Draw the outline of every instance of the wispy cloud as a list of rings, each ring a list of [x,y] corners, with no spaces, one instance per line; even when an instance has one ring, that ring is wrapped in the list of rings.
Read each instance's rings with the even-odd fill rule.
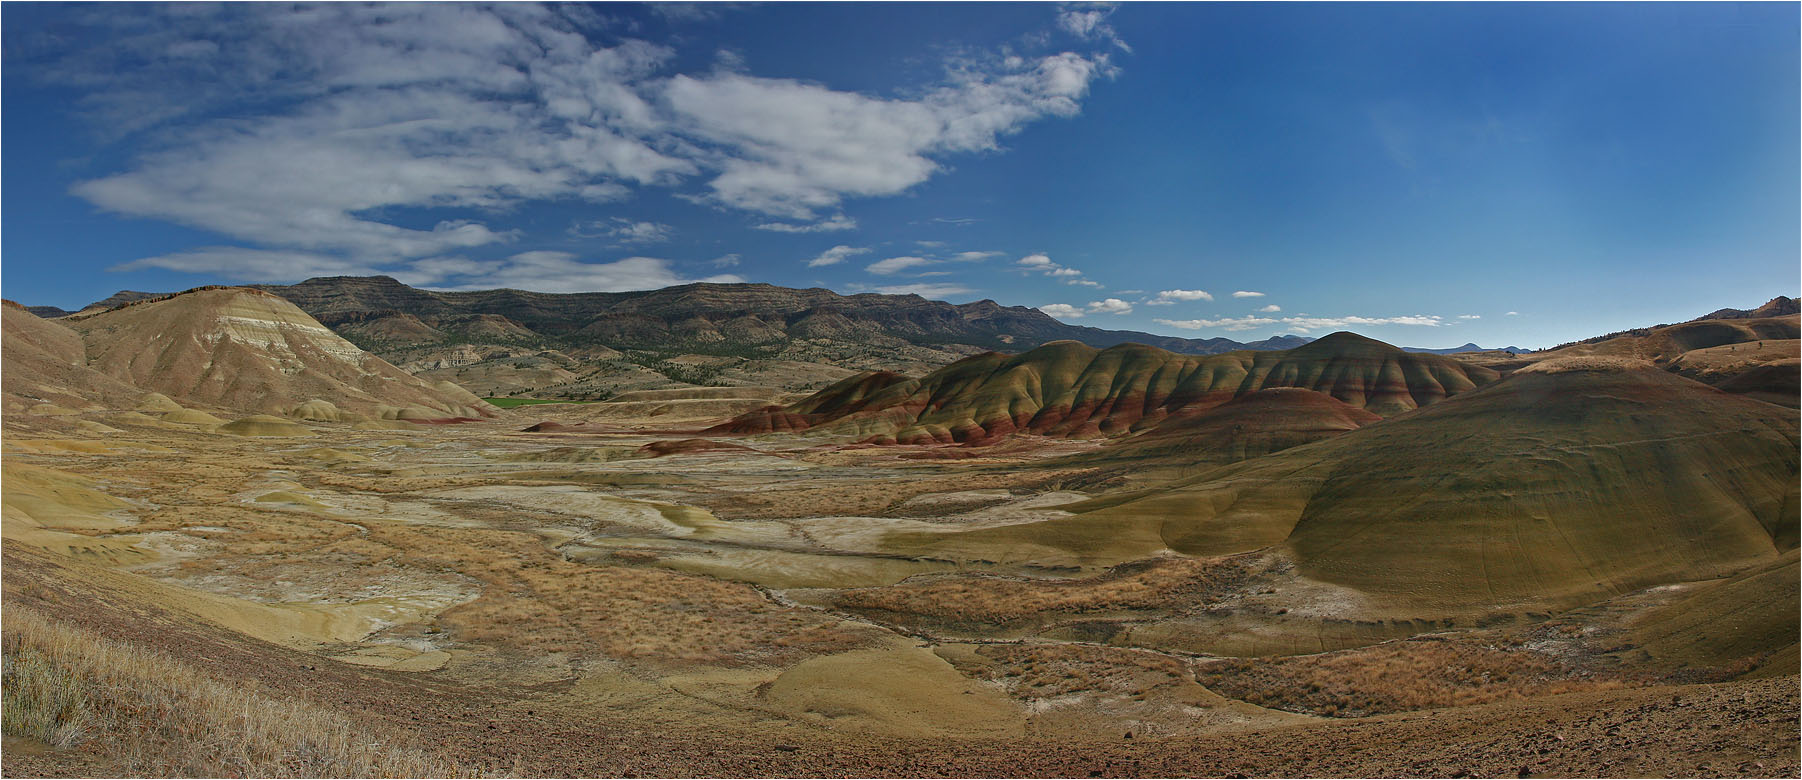
[[[1131,47],[1119,37],[1114,28],[1105,21],[1114,11],[1115,4],[1102,2],[1083,2],[1079,3],[1067,3],[1061,6],[1058,18],[1059,26],[1067,32],[1084,39],[1097,39],[1107,41],[1122,50],[1131,53]]]
[[[915,256],[899,256],[881,260],[866,266],[866,270],[871,273],[881,275],[891,275],[906,269],[927,265],[940,262],[932,259]]]
[[[674,272],[667,260],[644,257],[633,257],[606,263],[583,262],[570,252],[534,251],[514,255],[504,260],[482,264],[479,271],[463,274],[454,289],[478,289],[509,288],[543,292],[572,292],[646,290],[699,281],[725,283],[744,282],[740,276],[728,274],[711,276],[697,279],[686,278]]]
[[[1259,317],[1248,316],[1237,318],[1205,319],[1176,320],[1159,318],[1154,320],[1156,323],[1175,328],[1189,330],[1198,330],[1204,328],[1219,328],[1231,331],[1243,331],[1277,323],[1279,320]]]
[[[1470,320],[1481,319],[1481,315],[1467,314],[1457,316],[1462,320]]]
[[[669,240],[673,230],[670,225],[646,221],[636,221],[619,217],[614,217],[607,220],[579,222],[571,226],[568,232],[572,235],[585,238],[609,238],[622,245],[661,243]]]
[[[110,212],[177,223],[257,245],[256,249],[336,257],[347,268],[496,247],[521,237],[493,220],[526,202],[577,200],[604,207],[651,187],[764,218],[757,229],[799,234],[855,229],[839,208],[848,199],[898,195],[946,170],[955,155],[1001,151],[1003,138],[1041,120],[1078,115],[1092,85],[1116,72],[1103,45],[1044,55],[960,53],[937,78],[880,97],[791,79],[760,77],[726,67],[683,73],[672,48],[626,37],[588,6],[569,4],[333,4],[240,4],[119,7],[72,17],[107,34],[71,34],[31,72],[79,93],[75,102],[102,127],[140,142],[120,170],[75,184],[72,193]],[[612,218],[596,222],[619,244],[653,244],[670,237],[667,225]],[[413,208],[465,212],[459,217],[421,226],[393,216]],[[1059,22],[1088,40],[1101,40],[1104,24]]]
[[[357,264],[333,257],[313,253],[217,246],[144,258],[117,265],[112,270],[124,271],[153,268],[205,274],[246,281],[297,281],[314,276],[387,274],[409,284],[448,289],[514,288],[541,292],[574,292],[644,290],[696,282],[743,282],[741,277],[729,274],[691,278],[675,272],[669,260],[636,256],[612,262],[584,262],[569,252],[539,251],[520,253],[501,260],[481,261],[458,257],[435,257],[372,265]]]
[[[769,222],[753,225],[754,229],[776,232],[791,233],[812,233],[845,231],[856,229],[858,224],[855,219],[839,214],[817,222],[800,224],[775,222]]]
[[[1002,255],[1004,253],[997,251],[964,251],[953,255],[948,259],[958,262],[978,262],[991,257]]]
[[[1435,327],[1445,324],[1443,318],[1436,315],[1412,315],[1376,318],[1359,316],[1325,317],[1294,316],[1280,318],[1249,316],[1233,318],[1177,320],[1165,319],[1155,319],[1157,323],[1178,329],[1195,330],[1206,328],[1218,328],[1230,331],[1243,331],[1280,323],[1290,329],[1301,331],[1328,329],[1341,329],[1353,326],[1372,326],[1395,325],[1427,327]]]
[[[1145,305],[1171,305],[1181,302],[1204,301],[1213,301],[1213,296],[1205,290],[1188,290],[1176,289],[1161,291],[1152,299],[1145,301]]]
[[[864,285],[853,285],[852,290],[860,292],[872,292],[893,295],[918,295],[931,299],[969,295],[976,291],[972,288],[956,283],[924,283],[918,284],[872,286]]]
[[[818,256],[807,262],[807,267],[818,267],[836,265],[852,257],[868,253],[872,250],[868,248],[853,247],[846,245],[837,245],[827,250]]]
[[[1240,290],[1232,293],[1232,298],[1249,298],[1264,297],[1265,293],[1261,292]]]
[[[335,257],[299,251],[265,250],[225,246],[210,246],[139,259],[113,266],[112,271],[128,271],[152,268],[193,273],[204,273],[237,280],[297,281],[316,276],[351,275],[367,275],[392,272],[373,265],[356,263]]]

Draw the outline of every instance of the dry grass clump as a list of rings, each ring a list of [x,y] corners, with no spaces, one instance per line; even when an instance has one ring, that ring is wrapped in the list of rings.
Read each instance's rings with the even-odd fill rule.
[[[1188,680],[1188,665],[1179,659],[1157,653],[1135,649],[1064,644],[1045,645],[985,645],[977,653],[996,664],[979,673],[986,678],[1003,682],[1017,696],[1045,699],[1074,694],[1108,692],[1143,700],[1157,689],[1182,684]]]
[[[1396,712],[1481,704],[1493,701],[1626,686],[1624,680],[1595,678],[1561,660],[1511,642],[1488,644],[1473,641],[1416,639],[1310,656],[1223,660],[1197,665],[1197,681],[1218,693],[1269,708],[1325,716],[1355,717]]]
[[[922,469],[920,473],[899,472],[913,479],[858,480],[843,482],[822,481],[812,485],[802,482],[784,486],[782,490],[762,490],[725,493],[696,501],[722,519],[769,519],[826,516],[915,516],[911,510],[899,506],[918,495],[943,492],[947,489],[944,481],[929,477],[941,475],[937,471]],[[1032,490],[1054,489],[1088,471],[1030,471],[986,474],[961,473],[956,475],[956,489],[960,491],[1001,489]]]
[[[1076,580],[1034,581],[985,576],[949,576],[885,587],[851,590],[836,595],[833,602],[842,609],[945,620],[1000,625],[1052,614],[1174,609],[1201,604],[1212,593],[1224,593],[1251,575],[1249,565],[1241,560],[1168,558],[1119,566],[1098,577]]]
[[[116,762],[121,773],[152,776],[375,777],[469,776],[469,771],[406,745],[407,735],[369,726],[308,703],[274,698],[250,686],[224,684],[171,657],[63,624],[15,604],[4,612],[4,734],[40,740],[57,747],[86,746]]]

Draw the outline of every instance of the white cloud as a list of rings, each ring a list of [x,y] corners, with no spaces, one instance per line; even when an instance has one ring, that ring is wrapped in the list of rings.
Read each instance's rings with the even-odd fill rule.
[[[1244,290],[1232,292],[1232,297],[1237,298],[1247,298],[1264,297],[1265,293],[1253,291],[1245,291]]]
[[[933,249],[944,248],[948,242],[931,240],[919,240],[914,243],[922,248]]]
[[[1472,320],[1479,319],[1482,317],[1479,315],[1468,314],[1464,315],[1459,315],[1458,318],[1464,320]]]
[[[517,240],[519,233],[490,222],[523,203],[557,200],[618,201],[648,187],[673,188],[683,197],[780,219],[754,226],[768,231],[808,233],[854,229],[856,221],[836,212],[845,199],[897,195],[943,171],[947,156],[1000,151],[1002,139],[1044,118],[1076,116],[1092,84],[1115,73],[1105,52],[1067,51],[1046,56],[959,55],[937,80],[895,90],[906,97],[878,97],[790,79],[762,78],[727,68],[680,74],[672,48],[625,37],[586,5],[342,4],[296,5],[266,4],[166,5],[94,11],[76,18],[105,34],[71,30],[32,72],[73,93],[72,103],[115,138],[139,136],[124,168],[74,185],[72,192],[107,211],[174,222],[281,251],[339,256],[346,265],[361,266],[456,253]],[[666,225],[608,223],[623,244],[667,239]],[[462,210],[467,216],[422,226],[396,217],[415,209]],[[1077,25],[1089,39],[1105,32],[1100,21]]]
[[[952,66],[944,83],[914,99],[877,98],[790,79],[761,78],[737,73],[717,73],[699,77],[678,74],[660,85],[658,96],[670,109],[675,130],[721,152],[707,163],[719,172],[708,184],[711,200],[730,207],[796,219],[811,219],[818,210],[837,207],[845,198],[895,195],[925,181],[943,168],[936,158],[951,153],[998,150],[999,139],[1044,116],[1074,116],[1093,79],[1113,74],[1105,54],[1088,56],[1067,52],[1036,59],[1012,57]]]
[[[1046,253],[1034,253],[1021,258],[1014,263],[1025,271],[1039,273],[1049,277],[1064,279],[1066,284],[1084,286],[1094,288],[1103,288],[1101,284],[1082,278],[1082,272],[1077,269],[1064,267],[1050,260]]]
[[[1003,252],[993,251],[965,251],[954,254],[950,259],[959,262],[976,262],[984,260],[988,258],[1001,255]]]
[[[820,221],[808,224],[799,224],[770,222],[753,225],[754,229],[777,232],[792,233],[811,233],[844,231],[856,229],[858,224],[855,219],[839,214]]]
[[[1281,312],[1281,307],[1274,304],[1270,304],[1258,309],[1259,312],[1268,313]]]
[[[1107,298],[1100,301],[1089,302],[1087,310],[1088,313],[1104,313],[1118,315],[1127,314],[1133,312],[1133,306],[1126,301],[1116,298]]]
[[[1247,316],[1238,318],[1175,320],[1156,318],[1154,322],[1179,329],[1194,330],[1205,328],[1222,328],[1229,331],[1243,331],[1280,322],[1275,319]]]
[[[608,220],[601,220],[575,223],[569,231],[572,235],[588,238],[610,238],[623,245],[659,243],[669,241],[673,229],[669,225],[646,221],[635,221],[625,218],[615,217]]]
[[[1505,316],[1519,316],[1520,313],[1517,311],[1509,311],[1505,313]]]
[[[1039,306],[1038,310],[1050,316],[1060,319],[1079,319],[1086,315],[1081,308],[1067,304],[1058,303]]]
[[[890,275],[906,269],[935,263],[940,261],[914,256],[901,256],[888,258],[871,264],[865,268],[870,273],[881,275]]]
[[[1187,290],[1178,289],[1160,291],[1155,298],[1145,301],[1146,305],[1171,305],[1178,302],[1203,301],[1212,301],[1213,297],[1210,293],[1200,290]]]
[[[1233,318],[1180,320],[1158,319],[1153,321],[1171,327],[1190,330],[1206,328],[1220,328],[1231,331],[1242,331],[1270,325],[1283,324],[1288,328],[1300,331],[1327,329],[1341,329],[1352,326],[1402,325],[1407,326],[1436,327],[1444,324],[1443,319],[1436,315],[1413,315],[1377,318],[1359,316],[1325,317],[1294,316],[1279,318],[1248,316]]]
[[[838,264],[852,257],[870,252],[869,248],[854,247],[846,245],[837,245],[827,250],[807,263],[807,267],[818,267]]]
[[[1121,40],[1115,30],[1104,21],[1112,13],[1115,6],[1111,3],[1092,2],[1066,4],[1061,8],[1058,18],[1059,26],[1067,32],[1084,39],[1099,39],[1104,40],[1125,51],[1131,52],[1131,47]]]
[[[1300,316],[1283,318],[1282,322],[1290,327],[1298,330],[1341,329],[1351,326],[1367,326],[1394,325],[1436,327],[1444,324],[1442,318],[1436,315],[1410,315],[1396,317],[1376,318],[1357,316],[1333,317],[1306,317]]]
[[[727,253],[708,262],[715,267],[721,268],[738,266],[742,260],[742,256],[737,253]]]
[[[862,292],[872,292],[893,295],[918,295],[931,299],[968,295],[976,290],[958,283],[924,283],[901,285],[877,286],[854,285],[852,289]]]
[[[388,272],[369,265],[353,263],[340,258],[304,252],[263,250],[224,246],[211,246],[139,259],[113,266],[110,271],[129,271],[150,268],[216,275],[235,280],[256,281],[298,281],[317,276],[350,275],[368,275]]]
[[[633,257],[609,263],[580,262],[572,253],[551,251],[533,251],[514,255],[504,260],[482,264],[480,272],[463,274],[455,289],[479,289],[508,288],[544,292],[573,292],[646,290],[696,282],[736,283],[745,281],[736,275],[719,275],[696,279],[685,278],[671,270],[668,260],[644,257]]]
[[[462,289],[487,289],[502,287],[547,292],[618,291],[652,289],[700,281],[728,283],[745,281],[736,275],[716,275],[693,280],[673,271],[668,260],[634,257],[608,263],[581,262],[568,252],[538,251],[520,253],[499,261],[480,261],[459,257],[436,257],[378,265],[358,265],[333,257],[309,253],[219,246],[203,248],[134,260],[112,268],[121,271],[155,268],[213,275],[244,281],[297,281],[315,276],[387,274],[407,284]]]

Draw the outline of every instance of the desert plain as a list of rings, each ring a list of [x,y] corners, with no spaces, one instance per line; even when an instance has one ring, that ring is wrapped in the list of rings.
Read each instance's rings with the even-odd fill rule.
[[[1794,776],[1798,771],[1796,314],[1714,319],[1536,354],[1419,355],[1345,332],[1285,350],[1185,356],[1133,343],[1101,348],[1066,341],[942,361],[915,373],[808,369],[796,379],[823,389],[744,384],[631,390],[604,401],[491,405],[448,380],[418,377],[352,344],[275,294],[215,287],[50,321],[6,306],[4,502],[7,776],[216,775],[847,776]]]

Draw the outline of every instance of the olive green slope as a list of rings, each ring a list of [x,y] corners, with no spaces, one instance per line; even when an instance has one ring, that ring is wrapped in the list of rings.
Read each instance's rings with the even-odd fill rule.
[[[1168,552],[1205,557],[1272,548],[1293,560],[1299,575],[1363,594],[1355,612],[1365,617],[1453,617],[1569,607],[1663,583],[1721,576],[1771,559],[1797,545],[1798,412],[1739,397],[1655,369],[1620,363],[1560,361],[1521,371],[1503,381],[1412,413],[1328,439],[1216,469],[1169,487],[1065,506],[1075,514],[1053,520],[961,532],[893,534],[887,539],[897,552],[1060,566],[1101,566]]]
[[[1410,417],[1322,444],[1322,454],[1336,461],[1304,509],[1286,543],[1304,574],[1420,608],[1446,612],[1573,605],[1666,582],[1724,575],[1796,546],[1798,453],[1797,412],[1723,393],[1655,369],[1611,366],[1570,367],[1548,362],[1516,374],[1504,383]]]
[[[1252,392],[1281,387],[1313,390],[1382,417],[1402,413],[1495,381],[1497,373],[1441,356],[1412,353],[1351,333],[1336,333],[1296,349],[1270,352],[1243,351],[1209,356],[1180,355],[1144,345],[1124,344],[1100,350],[1071,341],[1053,342],[1019,355],[985,354],[966,359],[914,381],[889,380],[873,388],[867,375],[850,379],[785,409],[755,411],[715,428],[717,433],[751,433],[818,428],[831,435],[867,438],[880,443],[980,442],[1019,432],[1055,437],[1096,437],[1149,429],[1172,415],[1198,413]]]

